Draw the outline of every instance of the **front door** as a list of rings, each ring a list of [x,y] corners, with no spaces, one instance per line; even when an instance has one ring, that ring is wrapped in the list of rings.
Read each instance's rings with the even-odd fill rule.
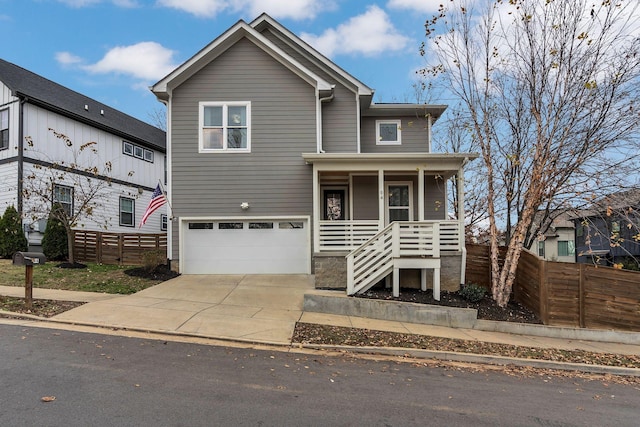
[[[386,225],[394,221],[413,221],[413,201],[412,182],[389,182],[386,187]]]

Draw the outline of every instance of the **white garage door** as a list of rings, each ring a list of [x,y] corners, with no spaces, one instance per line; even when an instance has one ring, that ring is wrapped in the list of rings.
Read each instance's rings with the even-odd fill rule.
[[[299,219],[275,219],[229,220],[208,220],[182,221],[183,245],[182,267],[184,274],[310,274],[310,237],[308,221]]]

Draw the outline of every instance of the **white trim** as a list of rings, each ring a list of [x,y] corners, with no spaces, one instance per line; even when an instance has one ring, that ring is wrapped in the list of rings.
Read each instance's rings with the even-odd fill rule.
[[[413,212],[414,208],[413,195],[413,181],[386,181],[385,184],[385,199],[384,203],[385,209],[385,224],[389,224],[389,186],[408,186],[409,205],[407,206],[408,210],[408,221],[413,221]]]
[[[360,154],[361,152],[361,119],[360,102],[360,98],[356,93],[356,111],[357,125],[356,123],[357,129],[356,128],[357,135],[357,153]]]
[[[251,101],[201,101],[199,105],[198,152],[201,153],[251,153]],[[204,126],[204,111],[206,107],[222,107],[222,126],[223,133],[222,142],[223,148],[219,149],[208,148],[204,148],[203,132]],[[246,119],[247,141],[247,146],[240,148],[230,148],[227,146],[228,138],[228,108],[237,106],[246,107]]]
[[[401,120],[375,120],[376,136],[376,145],[401,145],[402,141],[401,134],[402,123]],[[388,125],[393,123],[396,127],[397,139],[392,141],[383,141],[381,136],[380,127],[382,125]]]

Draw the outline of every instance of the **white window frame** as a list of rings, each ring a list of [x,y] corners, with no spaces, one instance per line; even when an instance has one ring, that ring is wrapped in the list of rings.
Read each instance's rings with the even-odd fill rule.
[[[10,119],[10,115],[8,107],[7,109],[0,109],[0,150],[4,150],[9,148],[9,139]],[[5,120],[2,119],[2,116],[6,114]],[[6,134],[6,142],[4,140],[5,138],[2,136]]]
[[[135,227],[135,199],[121,196],[119,199],[119,225],[125,227]],[[123,200],[131,201],[132,205],[131,206],[132,209],[131,212],[127,211],[123,211],[123,207],[122,204]],[[124,212],[130,214],[131,214],[131,220],[132,218],[131,224],[125,223],[123,223],[122,218],[122,213]]]
[[[408,209],[408,221],[413,221],[414,204],[413,195],[413,182],[409,181],[390,181],[385,183],[385,224],[389,225],[390,221],[390,217],[389,212],[390,212],[389,199],[389,186],[408,186],[409,202],[409,206],[405,207],[393,207],[399,209]]]
[[[133,156],[134,154],[134,145],[131,143],[127,141],[123,141],[123,154],[130,156]]]
[[[376,128],[376,145],[401,145],[402,141],[401,134],[401,120],[376,120],[375,124]],[[382,141],[380,129],[380,125],[387,125],[392,124],[396,126],[397,132],[397,139],[393,141]]]
[[[199,102],[199,126],[198,130],[199,134],[199,153],[247,153],[251,152],[251,101],[233,101],[231,102]],[[223,139],[223,148],[219,149],[215,148],[205,148],[204,145],[203,131],[205,127],[204,124],[204,115],[205,107],[222,107],[223,113],[222,119]],[[228,107],[237,107],[242,106],[246,108],[247,147],[243,148],[228,148]]]
[[[165,214],[161,214],[161,216],[160,227],[161,231],[167,231],[168,227],[168,216]]]
[[[56,203],[60,204],[67,215],[69,217],[73,216],[74,206],[74,187],[64,185],[60,184],[54,184],[53,189],[52,204]],[[57,190],[63,190],[70,195],[70,201],[62,200],[58,197]]]
[[[144,159],[144,150],[142,147],[135,145],[134,148],[134,157],[137,158],[145,160]]]
[[[148,149],[144,149],[143,152],[144,159],[145,161],[153,163],[154,159],[154,152]]]

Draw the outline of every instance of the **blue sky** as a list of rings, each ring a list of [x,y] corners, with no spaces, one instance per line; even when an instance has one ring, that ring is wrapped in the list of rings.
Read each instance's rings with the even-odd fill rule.
[[[136,0],[0,0],[0,33],[4,41],[0,57],[142,120],[150,122],[152,113],[163,108],[147,88],[197,52],[240,19],[249,22],[263,12],[268,13],[291,31],[302,37],[351,74],[376,90],[375,102],[415,102],[411,88],[417,70],[425,61],[418,54],[420,44],[424,39],[424,23],[437,9],[442,0]]]

